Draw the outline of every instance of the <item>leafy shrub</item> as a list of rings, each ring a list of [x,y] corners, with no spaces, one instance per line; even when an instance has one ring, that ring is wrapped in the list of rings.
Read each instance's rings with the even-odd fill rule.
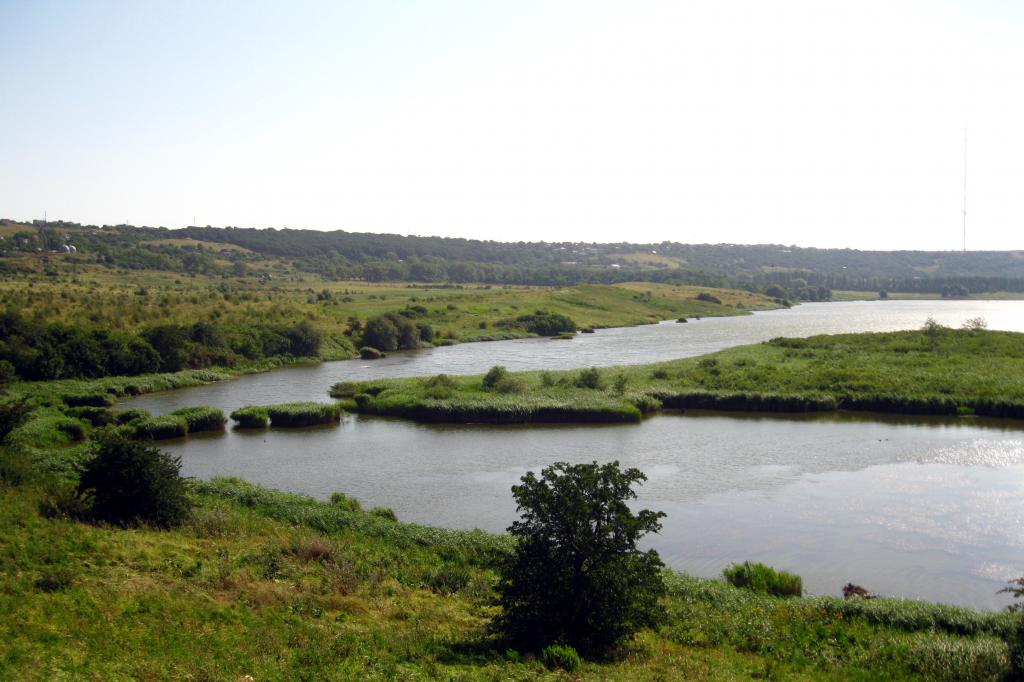
[[[543,665],[551,670],[560,669],[570,672],[575,672],[581,665],[581,659],[577,651],[573,647],[564,645],[555,644],[545,647],[540,654],[540,660]]]
[[[298,427],[325,424],[339,421],[342,413],[341,407],[336,403],[300,402],[265,406],[272,427]]]
[[[517,328],[539,336],[553,336],[563,333],[576,332],[577,324],[570,318],[564,315],[541,310],[537,310],[532,314],[522,315],[512,319],[499,321],[497,325],[508,328]]]
[[[187,519],[191,508],[185,480],[180,475],[180,458],[172,456],[149,444],[131,441],[115,430],[106,428],[95,435],[89,458],[83,466],[77,491],[88,503],[88,515],[95,520],[126,526],[144,523],[165,528],[178,525]]]
[[[427,394],[433,397],[443,397],[449,395],[459,387],[458,381],[443,373],[429,378],[424,381],[424,385],[427,390]]]
[[[626,502],[637,497],[632,485],[647,479],[638,469],[620,470],[618,462],[569,465],[561,461],[543,469],[540,480],[530,471],[511,490],[523,517],[508,529],[517,542],[513,553],[502,565],[498,589],[503,610],[494,627],[513,641],[535,650],[556,643],[568,644],[583,652],[604,655],[643,627],[655,625],[664,613],[658,599],[666,592],[661,575],[662,563],[656,551],[640,552],[635,545],[644,534],[660,530],[663,513],[644,510],[634,514]]]
[[[362,510],[361,504],[356,498],[348,496],[341,492],[333,492],[330,497],[330,501],[332,505],[341,509],[352,512],[358,512]]]
[[[576,387],[590,389],[600,389],[603,384],[600,372],[595,366],[591,368],[582,370],[577,376],[575,382]]]
[[[64,413],[68,416],[86,421],[95,427],[100,427],[108,425],[115,422],[116,418],[114,414],[109,408],[101,407],[82,406],[82,407],[65,408]]]
[[[464,565],[452,563],[446,563],[441,566],[428,572],[425,577],[424,581],[427,587],[438,594],[453,594],[463,589],[470,581],[471,575],[469,569]]]
[[[422,341],[425,341],[424,336],[429,336],[433,339],[433,329],[424,324],[427,329],[420,327],[406,316],[393,312],[370,318],[366,323],[361,341],[361,345],[370,347],[385,351],[412,349],[420,347]]]
[[[385,354],[376,348],[369,346],[362,346],[359,351],[361,359],[381,359]]]
[[[292,355],[303,357],[315,357],[319,355],[322,341],[322,333],[309,322],[304,320],[291,327],[285,334],[289,342],[289,350]]]
[[[66,435],[75,441],[82,441],[86,438],[87,432],[85,425],[82,421],[75,419],[67,419],[59,422],[56,425],[57,430]]]
[[[70,407],[79,407],[83,406],[100,407],[108,407],[114,404],[114,400],[108,393],[96,391],[96,392],[83,393],[64,395],[62,398],[64,403]]]
[[[794,596],[798,597],[802,595],[802,578],[797,575],[783,571],[777,571],[773,568],[761,563],[753,563],[748,561],[741,564],[735,564],[723,570],[723,576],[731,584],[737,587],[781,597]]]
[[[235,421],[240,428],[266,428],[269,424],[269,416],[266,408],[258,406],[248,406],[235,410],[230,414],[230,418]]]
[[[429,344],[435,340],[436,333],[432,326],[426,323],[421,322],[416,324],[416,327],[418,331],[420,341]]]
[[[390,507],[375,507],[369,510],[369,513],[375,516],[391,521],[398,521],[397,515],[395,513]]]
[[[214,431],[223,429],[224,424],[226,420],[222,411],[218,408],[206,406],[196,406],[194,407],[182,408],[171,413],[172,415],[181,417],[186,421],[188,432],[191,433],[203,431]]]
[[[11,433],[27,421],[32,411],[32,407],[26,398],[0,402],[0,446],[9,441]]]
[[[494,389],[499,382],[510,374],[504,366],[496,366],[498,365],[492,367],[484,376],[482,382],[482,387],[485,389]]]
[[[695,298],[700,301],[721,305],[721,300],[714,296],[710,294],[705,292],[700,292]]]
[[[128,432],[136,439],[145,440],[158,440],[185,437],[188,432],[188,425],[184,418],[176,415],[165,415],[136,420],[127,425]]]
[[[128,424],[139,419],[146,419],[151,416],[148,411],[140,408],[131,408],[114,413],[116,423],[121,424]]]
[[[45,566],[40,577],[35,580],[35,587],[40,590],[46,592],[56,592],[70,587],[75,577],[75,573],[72,567],[66,564],[61,563]]]

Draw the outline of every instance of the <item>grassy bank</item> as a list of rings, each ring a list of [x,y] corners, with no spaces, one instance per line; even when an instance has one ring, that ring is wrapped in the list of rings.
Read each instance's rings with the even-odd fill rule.
[[[644,365],[576,371],[510,373],[502,384],[486,386],[484,377],[439,377],[338,383],[331,392],[360,412],[440,422],[634,421],[661,408],[791,412],[831,411],[841,409],[908,414],[963,415],[1024,418],[1024,334],[978,330],[954,330],[935,326],[917,331],[820,336],[804,339],[777,339],[761,344],[730,349],[702,357]]]
[[[38,271],[0,278],[0,311],[20,312],[38,323],[58,323],[115,332],[137,333],[154,325],[208,323],[225,328],[251,325],[280,327],[308,321],[324,335],[320,353],[323,360],[353,358],[358,348],[349,334],[354,321],[420,306],[424,311],[415,318],[436,330],[435,344],[520,337],[530,334],[501,323],[540,309],[568,316],[582,328],[628,326],[681,317],[734,315],[781,307],[772,298],[739,290],[650,283],[548,287],[462,285],[453,286],[404,283],[335,282],[292,270],[282,270],[269,282],[253,276],[233,277],[187,275],[145,270],[113,270],[83,264],[75,270],[50,276]],[[701,293],[708,294],[712,300],[697,300]]]
[[[509,650],[487,633],[494,614],[495,563],[508,549],[508,538],[476,532],[448,531],[392,521],[339,495],[335,504],[259,488],[236,480],[220,479],[193,486],[197,507],[189,523],[176,531],[122,530],[41,514],[49,494],[35,484],[0,488],[0,573],[8,577],[0,594],[0,677],[7,679],[239,679],[248,674],[257,680],[310,679],[566,679],[566,674]],[[744,591],[720,582],[667,573],[669,619],[656,631],[645,631],[617,661],[584,663],[578,675],[585,679],[998,679],[1008,667],[1005,637],[1015,621],[1008,614],[887,600],[849,601],[833,598],[781,599]]]

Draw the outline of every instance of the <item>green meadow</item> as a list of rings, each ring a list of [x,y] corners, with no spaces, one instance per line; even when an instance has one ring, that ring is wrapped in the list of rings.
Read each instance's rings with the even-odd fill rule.
[[[335,384],[330,393],[358,412],[440,422],[635,421],[661,409],[698,409],[787,412],[821,412],[841,409],[906,414],[1024,418],[1024,334],[973,329],[950,329],[932,325],[917,331],[819,336],[803,339],[774,339],[765,343],[729,349],[705,356],[645,365],[552,372],[507,373],[501,381],[488,386],[484,376],[376,380]]]

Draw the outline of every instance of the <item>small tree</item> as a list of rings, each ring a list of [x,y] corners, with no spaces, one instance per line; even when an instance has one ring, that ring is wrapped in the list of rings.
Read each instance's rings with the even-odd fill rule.
[[[503,612],[496,622],[497,629],[519,645],[536,650],[554,643],[569,644],[585,654],[604,656],[640,629],[657,623],[663,613],[658,601],[665,591],[659,570],[664,566],[655,550],[638,551],[636,542],[646,533],[659,531],[664,513],[645,510],[633,514],[626,502],[636,497],[632,486],[647,479],[637,468],[621,470],[618,462],[571,465],[562,461],[543,469],[540,480],[530,471],[511,489],[523,518],[508,528],[517,541],[516,550],[503,567],[498,589]]]
[[[143,523],[165,528],[178,525],[187,518],[191,506],[187,495],[186,482],[180,475],[180,458],[169,455],[151,444],[133,441],[111,429],[100,431],[95,435],[91,458],[84,464],[78,487],[78,494],[85,499],[90,510],[89,515],[96,520],[127,526]]]

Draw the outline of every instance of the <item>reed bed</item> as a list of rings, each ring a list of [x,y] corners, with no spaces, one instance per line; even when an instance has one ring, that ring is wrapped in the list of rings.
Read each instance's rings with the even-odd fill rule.
[[[132,438],[143,440],[160,440],[184,437],[188,434],[188,422],[181,416],[170,414],[156,417],[142,418],[129,423],[124,427]]]
[[[289,428],[337,423],[340,419],[343,412],[340,403],[305,402],[260,406],[248,406],[232,412],[231,417],[242,428],[260,428],[268,426]]]
[[[194,433],[204,431],[218,431],[223,429],[226,419],[222,411],[218,408],[207,406],[195,406],[176,410],[170,414],[181,417],[186,421],[189,433]]]
[[[230,414],[230,418],[236,422],[238,427],[243,428],[266,428],[269,424],[269,416],[265,407],[255,406],[247,406],[234,411]]]

